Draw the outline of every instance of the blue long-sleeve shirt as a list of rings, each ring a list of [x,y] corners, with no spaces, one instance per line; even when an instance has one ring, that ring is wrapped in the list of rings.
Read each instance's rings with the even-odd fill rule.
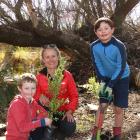
[[[97,40],[90,44],[92,45],[90,47],[91,51],[92,61],[95,67],[95,71],[97,75],[97,76],[100,80],[105,81],[106,79],[110,79],[108,86],[112,88],[119,78],[120,79],[130,76],[130,72],[129,67],[126,61],[126,52],[124,44],[119,40],[114,37],[112,37],[110,41],[107,43],[103,43],[99,40]]]

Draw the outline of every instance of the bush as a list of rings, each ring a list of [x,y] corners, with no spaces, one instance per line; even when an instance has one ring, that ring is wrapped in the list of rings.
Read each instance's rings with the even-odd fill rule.
[[[9,77],[11,74],[10,75],[11,71],[7,66],[7,68],[1,71],[0,72],[0,106],[3,108],[8,106],[10,102],[13,98],[17,92],[17,85],[16,81],[12,80],[11,82],[11,78],[9,81],[4,79],[6,78],[4,77]]]
[[[0,86],[0,106],[3,108],[8,106],[10,102],[13,98],[17,92],[17,87],[15,83],[16,82],[11,83],[7,83],[5,82],[1,85]]]
[[[91,77],[88,79],[88,83],[84,85],[84,89],[85,88],[89,89],[87,90],[93,93],[96,97],[98,96],[99,84],[100,83],[96,82],[95,77]]]

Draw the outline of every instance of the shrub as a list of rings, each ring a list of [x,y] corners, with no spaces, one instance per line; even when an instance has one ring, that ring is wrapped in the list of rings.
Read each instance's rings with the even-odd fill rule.
[[[83,86],[84,88],[88,89],[88,91],[93,93],[97,98],[98,95],[99,85],[98,81],[97,83],[95,77],[91,77],[88,79],[88,83]]]
[[[10,76],[11,77],[10,75],[11,71],[7,66],[4,70],[0,71],[0,106],[3,108],[8,106],[9,104],[9,103],[15,95],[17,92],[17,86],[16,81],[12,80],[13,79],[6,80],[5,78]]]

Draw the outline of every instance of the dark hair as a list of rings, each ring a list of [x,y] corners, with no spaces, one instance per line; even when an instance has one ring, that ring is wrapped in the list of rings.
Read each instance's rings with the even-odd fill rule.
[[[21,88],[24,82],[26,82],[37,83],[37,79],[36,79],[35,75],[34,75],[30,73],[25,73],[21,75],[19,80],[18,83],[19,88]]]
[[[103,22],[107,23],[112,29],[114,26],[114,22],[110,19],[106,17],[102,17],[100,18],[95,22],[94,27],[94,31],[96,32],[98,28],[99,28],[101,23]]]
[[[44,45],[41,53],[41,57],[43,58],[43,55],[46,49],[54,49],[56,52],[58,57],[60,58],[61,55],[59,50],[55,44],[51,44],[47,45]]]

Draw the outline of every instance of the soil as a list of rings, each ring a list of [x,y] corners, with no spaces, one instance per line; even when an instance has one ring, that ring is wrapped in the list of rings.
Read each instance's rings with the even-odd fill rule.
[[[67,139],[70,140],[90,140],[91,138],[91,130],[94,125],[95,115],[98,105],[98,99],[91,93],[83,92],[85,93],[80,93],[79,98],[79,106],[74,115],[76,119],[77,125],[77,129],[74,135],[70,138]],[[140,92],[136,91],[132,91],[129,95],[129,105],[128,109],[125,110],[124,116],[124,120],[123,131],[122,140],[140,140]],[[106,132],[104,131],[109,131],[112,133],[113,122],[114,120],[114,115],[112,109],[112,105],[109,107],[105,116],[104,124],[103,126],[102,133]],[[0,123],[4,123],[5,125],[6,115],[7,109],[2,110],[1,108],[0,111]],[[5,127],[4,129],[0,129],[0,135],[3,136],[5,131]]]
[[[86,94],[80,94],[79,105],[79,107],[75,113],[75,116],[77,120],[77,131],[74,136],[70,139],[68,140],[91,140],[91,130],[94,125],[95,115],[96,111],[96,107],[98,107],[98,102],[97,98],[94,97],[93,94],[89,93],[84,93]],[[126,110],[125,108],[124,117],[123,132],[121,140],[140,140],[140,92],[136,91],[132,91],[129,95],[129,106]],[[114,115],[112,109],[113,105],[109,106],[106,114],[102,131],[103,135],[106,131],[109,131],[111,134],[114,121]]]

